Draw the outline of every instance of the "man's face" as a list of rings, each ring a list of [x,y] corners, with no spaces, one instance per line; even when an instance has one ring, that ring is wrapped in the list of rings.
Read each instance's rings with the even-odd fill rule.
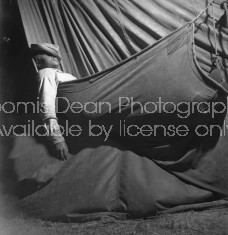
[[[38,70],[40,70],[46,68],[53,68],[57,69],[58,68],[60,63],[58,59],[57,57],[56,59],[56,57],[45,54],[40,54],[33,56],[33,58],[36,64]]]

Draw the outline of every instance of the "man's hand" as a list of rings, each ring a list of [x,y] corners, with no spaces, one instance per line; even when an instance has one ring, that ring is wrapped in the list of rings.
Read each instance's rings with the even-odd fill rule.
[[[55,149],[58,155],[58,158],[63,161],[66,160],[67,160],[68,156],[69,156],[68,152],[68,148],[66,142],[64,141],[62,142],[58,142],[60,143],[55,144]]]

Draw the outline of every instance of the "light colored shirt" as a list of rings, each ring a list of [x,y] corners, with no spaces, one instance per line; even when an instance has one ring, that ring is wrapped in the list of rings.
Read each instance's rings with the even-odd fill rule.
[[[38,85],[38,93],[40,104],[40,115],[44,123],[44,125],[48,133],[48,139],[55,144],[64,141],[64,139],[61,133],[61,131],[57,121],[56,110],[56,100],[57,90],[59,83],[65,82],[68,81],[76,80],[77,78],[68,73],[65,73],[57,69],[50,68],[46,68],[39,71],[37,75]]]

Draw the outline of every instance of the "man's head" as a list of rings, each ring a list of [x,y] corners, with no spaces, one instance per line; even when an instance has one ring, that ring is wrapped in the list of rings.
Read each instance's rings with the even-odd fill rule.
[[[32,56],[36,64],[38,70],[40,70],[46,68],[58,68],[61,60],[61,57],[59,53],[59,48],[57,45],[48,43],[43,43],[39,44],[31,44],[31,46],[30,48]]]

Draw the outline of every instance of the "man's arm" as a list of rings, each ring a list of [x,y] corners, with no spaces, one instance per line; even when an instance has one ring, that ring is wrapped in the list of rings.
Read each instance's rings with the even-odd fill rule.
[[[54,145],[59,157],[61,160],[65,160],[67,158],[68,154],[68,149],[63,136],[62,136],[60,127],[57,120],[55,103],[57,93],[58,81],[56,78],[55,74],[56,70],[52,69],[43,69],[45,70],[39,72],[38,82],[39,84],[38,92],[40,103],[41,108],[40,111],[40,115],[44,123],[44,125],[48,134],[48,138],[50,142]]]

